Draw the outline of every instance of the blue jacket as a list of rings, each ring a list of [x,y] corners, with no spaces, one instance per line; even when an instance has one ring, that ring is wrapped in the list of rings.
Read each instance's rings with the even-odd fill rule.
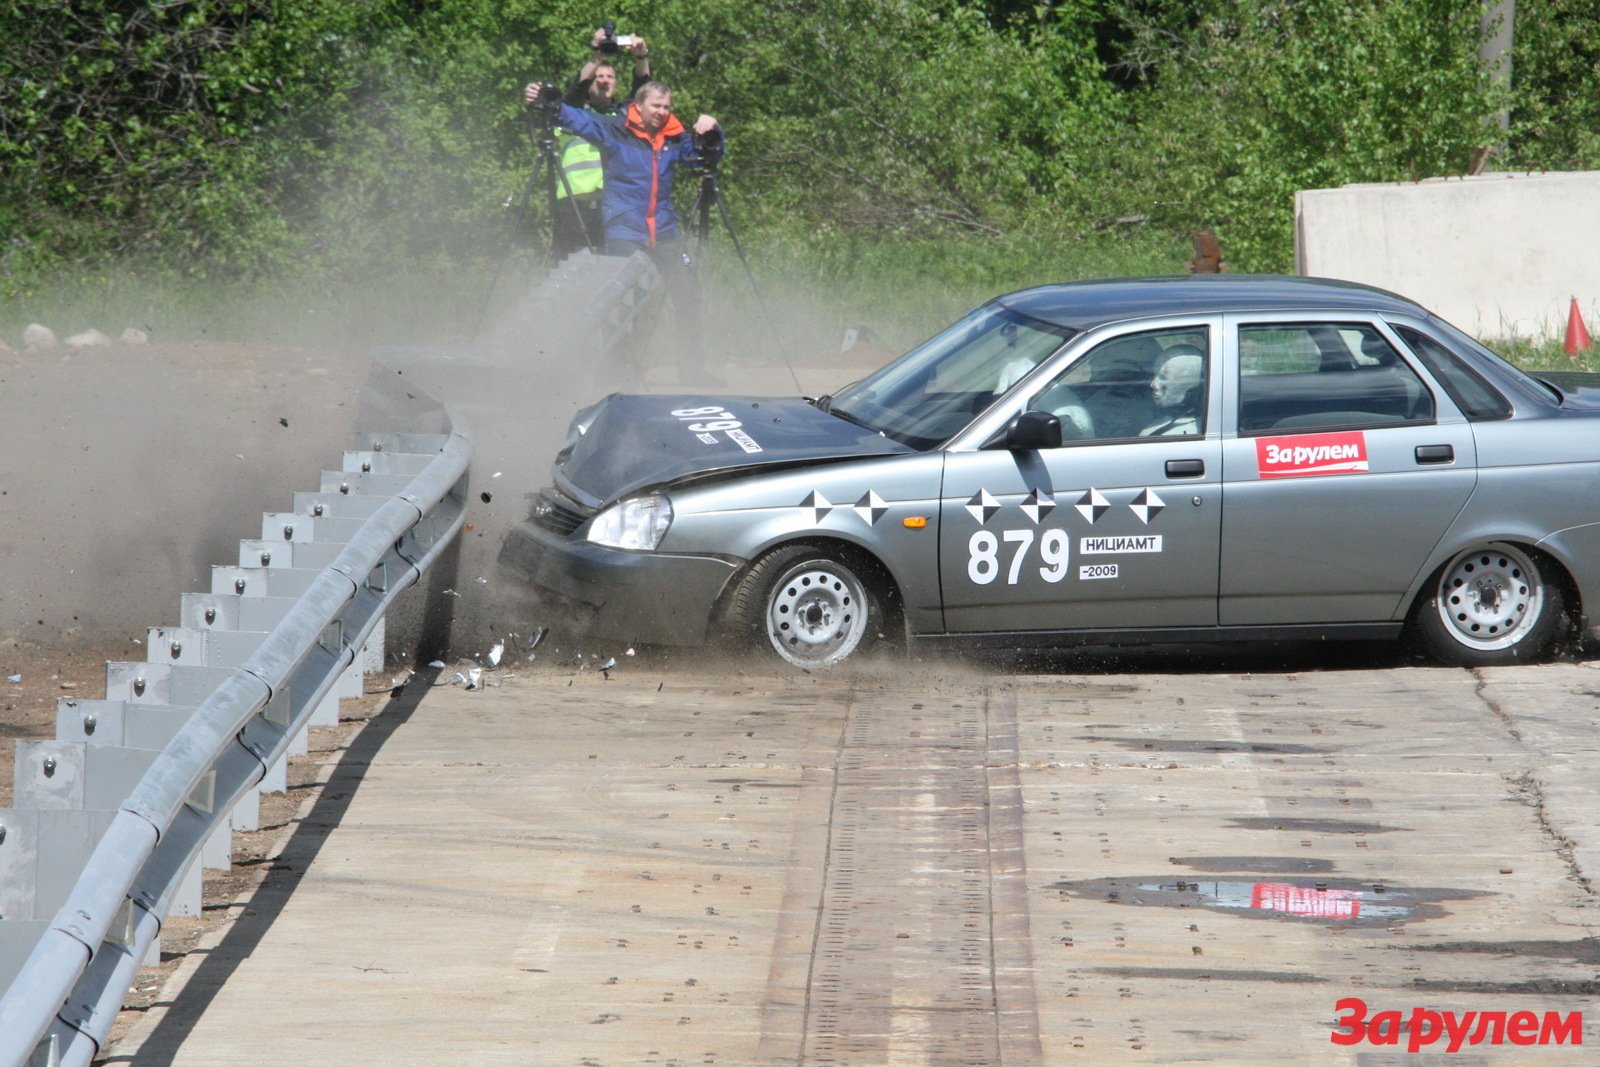
[[[600,148],[604,175],[602,210],[606,238],[649,245],[678,235],[677,215],[671,200],[673,175],[676,164],[695,155],[692,133],[673,115],[653,138],[640,125],[632,102],[618,114],[604,115],[562,104],[558,124]]]

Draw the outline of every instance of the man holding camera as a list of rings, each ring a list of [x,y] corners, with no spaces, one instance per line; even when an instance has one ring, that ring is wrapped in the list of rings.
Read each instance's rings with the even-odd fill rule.
[[[715,118],[701,114],[689,128],[671,113],[672,90],[662,82],[650,81],[639,88],[632,102],[616,114],[601,114],[562,103],[556,123],[594,145],[601,154],[604,179],[602,205],[606,254],[625,256],[640,250],[651,258],[673,295],[679,325],[680,365],[686,378],[701,379],[705,374],[700,343],[699,289],[694,267],[681,236],[672,197],[673,177],[679,163],[716,163],[723,151],[721,129]],[[540,89],[530,86],[530,102],[539,103]]]
[[[601,209],[603,170],[599,149],[580,138],[571,135],[559,142],[560,166],[567,181],[556,185],[551,254],[555,261],[584,248],[600,248],[603,240]],[[593,52],[567,90],[563,101],[578,109],[586,107],[598,114],[615,114],[623,106],[617,99],[618,69],[611,56],[626,52],[635,57],[630,95],[651,79],[648,43],[639,35],[616,35],[614,22],[609,20],[594,32],[591,42]],[[531,83],[525,87],[524,99],[530,105],[538,101],[539,83]]]
[[[634,60],[633,75],[629,98],[651,77],[648,44],[641,35],[616,35],[614,22],[609,20],[594,32],[591,40],[592,56],[581,69],[566,93],[565,102],[577,107],[587,106],[599,113],[613,113],[621,108],[616,92],[618,82],[617,63],[612,57],[630,53]]]

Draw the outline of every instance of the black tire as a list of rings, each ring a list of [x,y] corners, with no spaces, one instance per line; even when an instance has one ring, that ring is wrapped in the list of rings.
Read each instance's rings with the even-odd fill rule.
[[[860,565],[828,550],[810,545],[791,545],[775,549],[752,565],[734,590],[727,615],[733,631],[766,646],[790,664],[806,669],[831,667],[871,646],[881,630],[881,607]]]
[[[1424,649],[1436,660],[1453,665],[1473,667],[1535,662],[1549,654],[1565,623],[1565,600],[1560,582],[1552,580],[1551,565],[1534,553],[1506,543],[1492,543],[1465,550],[1450,560],[1430,581],[1418,602],[1414,618],[1415,631]]]

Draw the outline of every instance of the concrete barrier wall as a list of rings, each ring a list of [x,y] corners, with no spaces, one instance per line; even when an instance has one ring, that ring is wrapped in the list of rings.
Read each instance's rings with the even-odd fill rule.
[[[1296,272],[1373,284],[1410,297],[1461,328],[1482,338],[1563,336],[1574,296],[1592,334],[1600,324],[1600,171],[1535,174],[1498,174],[1407,183],[1366,184],[1296,193]]]

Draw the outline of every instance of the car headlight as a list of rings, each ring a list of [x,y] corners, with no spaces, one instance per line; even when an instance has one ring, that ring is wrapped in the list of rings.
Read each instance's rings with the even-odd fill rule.
[[[620,501],[596,515],[591,522],[587,536],[589,542],[613,548],[650,551],[657,547],[669,526],[673,515],[671,504],[665,496],[658,494],[649,494]]]

